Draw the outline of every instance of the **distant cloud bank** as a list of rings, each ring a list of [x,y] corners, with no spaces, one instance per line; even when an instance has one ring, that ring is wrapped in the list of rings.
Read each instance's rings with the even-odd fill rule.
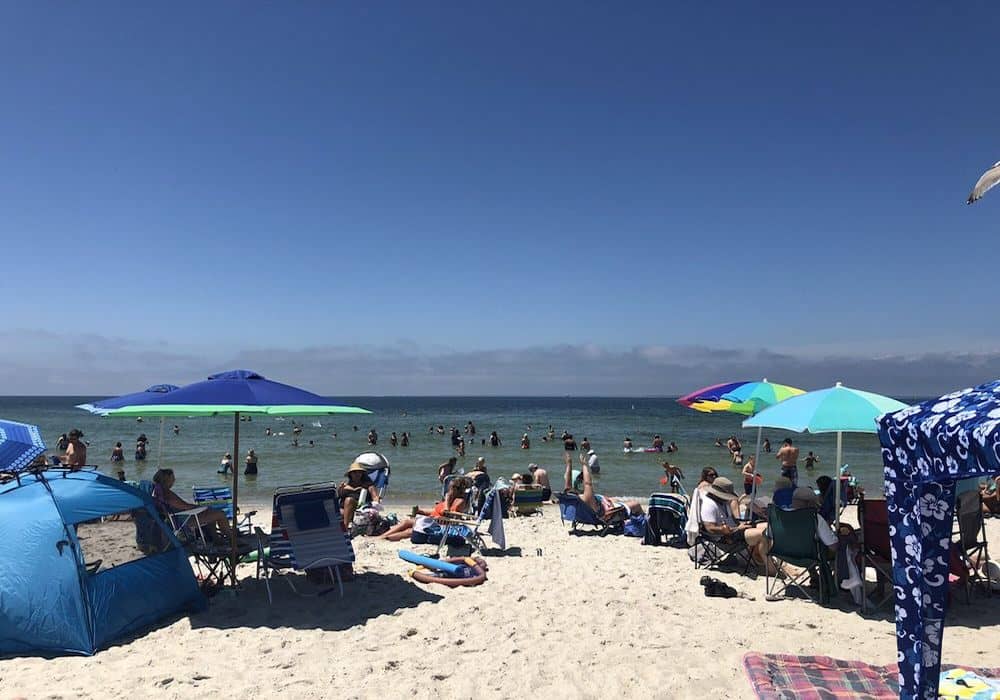
[[[637,346],[623,351],[588,345],[565,345],[472,351],[424,350],[411,344],[386,347],[335,345],[298,349],[278,348],[226,352],[226,340],[220,335],[218,349],[203,354],[162,343],[146,343],[95,334],[70,335],[41,331],[0,331],[0,395],[76,395],[97,397],[132,391],[156,382],[188,383],[223,369],[243,368],[256,370],[268,377],[330,395],[588,395],[619,396],[678,395],[715,382],[763,377],[809,389],[828,386],[839,380],[853,386],[898,396],[931,395],[1000,378],[1000,351],[970,353],[950,352],[870,357],[840,355],[802,356],[765,350],[747,350],[689,346]]]

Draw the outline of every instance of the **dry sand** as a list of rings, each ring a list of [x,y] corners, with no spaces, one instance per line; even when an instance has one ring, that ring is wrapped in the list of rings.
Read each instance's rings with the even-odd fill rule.
[[[239,596],[217,595],[203,614],[174,619],[90,657],[26,658],[0,660],[0,697],[57,698],[157,697],[187,699],[194,697],[269,697],[286,692],[295,698],[358,697],[512,697],[545,696],[561,698],[654,697],[744,698],[753,696],[740,662],[747,650],[825,655],[885,664],[895,660],[894,624],[886,611],[866,618],[841,599],[839,608],[823,608],[804,600],[764,601],[764,578],[752,579],[733,573],[712,573],[754,599],[706,599],[698,582],[704,571],[695,571],[684,550],[643,546],[636,538],[568,535],[555,506],[547,506],[545,515],[507,520],[507,556],[488,556],[489,582],[477,588],[455,589],[413,583],[396,551],[409,545],[357,538],[357,578],[345,586],[345,597],[297,598],[281,580],[273,581],[275,603],[269,607],[263,584],[253,580],[254,567],[242,566],[243,585]],[[975,597],[970,607],[958,596],[945,635],[945,662],[1000,667],[1000,598]],[[99,532],[85,532],[84,548],[96,551],[104,532],[119,532],[122,543],[132,538],[131,522],[105,524]],[[134,555],[127,547],[102,547],[107,563]],[[1000,522],[989,520],[990,540],[999,542]],[[259,508],[257,522],[269,523],[267,508]]]

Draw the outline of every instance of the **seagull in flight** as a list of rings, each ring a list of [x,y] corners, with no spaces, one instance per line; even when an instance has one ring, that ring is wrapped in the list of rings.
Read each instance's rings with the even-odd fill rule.
[[[992,188],[1000,182],[1000,161],[998,161],[982,175],[976,183],[967,200],[967,204],[972,204],[981,198]]]

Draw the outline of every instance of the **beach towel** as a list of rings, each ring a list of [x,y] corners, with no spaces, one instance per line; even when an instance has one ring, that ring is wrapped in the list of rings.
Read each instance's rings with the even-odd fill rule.
[[[692,492],[685,530],[687,534],[688,545],[692,547],[694,546],[700,531],[700,513],[702,493],[697,487]]]
[[[491,520],[489,528],[489,534],[494,543],[502,550],[506,550],[506,542],[503,521],[503,505],[497,491],[493,490],[491,516]]]
[[[882,666],[870,665],[860,661],[847,661],[824,656],[801,656],[750,652],[743,656],[743,665],[756,696],[762,700],[893,700],[899,697],[898,669],[896,664]],[[995,678],[1000,677],[1000,669],[964,668],[982,677]]]

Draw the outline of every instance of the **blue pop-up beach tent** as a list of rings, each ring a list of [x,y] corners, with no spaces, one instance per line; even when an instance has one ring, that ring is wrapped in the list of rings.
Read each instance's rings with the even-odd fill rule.
[[[949,560],[957,480],[1000,475],[1000,380],[979,386],[957,392],[880,417],[878,429],[885,472],[885,491],[891,538],[895,597],[900,696],[906,699],[937,699],[944,618],[948,602]]]
[[[168,528],[164,533],[171,545],[163,552],[90,573],[74,526],[106,515],[143,508],[162,526],[150,496],[122,482],[91,471],[51,470],[39,473],[23,474],[0,486],[0,654],[63,653],[93,654],[122,636],[148,626],[173,612],[202,610],[207,603],[199,590],[186,554]]]

